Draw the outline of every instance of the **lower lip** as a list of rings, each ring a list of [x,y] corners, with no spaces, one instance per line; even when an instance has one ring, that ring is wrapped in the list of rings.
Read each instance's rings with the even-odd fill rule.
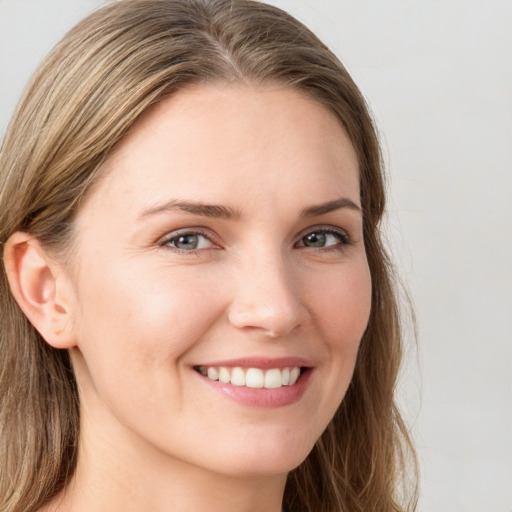
[[[304,394],[308,386],[313,369],[309,369],[302,373],[297,381],[294,385],[271,389],[263,388],[251,388],[244,386],[236,386],[213,380],[196,372],[203,382],[208,385],[214,390],[224,395],[242,405],[251,407],[270,408],[277,408],[287,406],[299,401]]]

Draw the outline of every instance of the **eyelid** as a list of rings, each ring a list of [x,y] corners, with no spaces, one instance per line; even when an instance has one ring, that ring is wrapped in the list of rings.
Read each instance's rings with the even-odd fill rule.
[[[341,228],[330,225],[318,225],[316,226],[312,226],[304,230],[300,233],[296,242],[295,241],[295,246],[302,247],[309,247],[304,245],[298,245],[306,236],[310,234],[315,232],[320,233],[332,234],[340,238],[340,244],[333,246],[329,246],[322,248],[318,248],[318,250],[326,250],[338,248],[342,248],[349,245],[351,245],[355,242],[353,240],[346,230]]]
[[[157,240],[157,245],[161,247],[165,247],[182,254],[193,254],[207,250],[220,248],[219,244],[214,239],[215,237],[206,229],[199,227],[187,227],[168,232]],[[212,247],[204,248],[200,249],[184,250],[168,245],[170,241],[184,235],[197,235],[206,238],[212,245]]]
[[[200,227],[187,227],[168,232],[157,240],[157,245],[161,247],[165,247],[182,254],[194,254],[208,250],[221,248],[219,243],[215,239],[216,237],[207,229]],[[316,248],[321,251],[341,249],[354,243],[348,232],[344,229],[330,225],[317,225],[309,227],[301,232],[298,236],[294,246],[302,248],[309,248],[305,245],[299,245],[306,236],[315,232],[329,234],[339,237],[339,244],[332,245],[324,247]],[[206,238],[210,243],[212,247],[197,249],[185,250],[169,245],[169,242],[183,235],[197,235]]]

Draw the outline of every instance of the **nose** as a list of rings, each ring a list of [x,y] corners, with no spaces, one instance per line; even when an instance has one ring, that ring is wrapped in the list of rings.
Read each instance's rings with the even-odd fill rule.
[[[299,291],[300,287],[299,279],[284,261],[282,257],[269,258],[267,254],[266,259],[257,261],[254,257],[239,270],[235,278],[236,287],[233,298],[228,311],[228,317],[231,324],[238,329],[259,331],[270,338],[276,338],[283,337],[291,333],[299,327],[305,325],[310,317],[307,306],[301,299]]]

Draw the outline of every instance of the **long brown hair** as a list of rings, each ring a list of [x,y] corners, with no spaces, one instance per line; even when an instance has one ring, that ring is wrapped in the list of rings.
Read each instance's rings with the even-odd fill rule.
[[[305,461],[289,475],[284,500],[286,510],[313,512],[382,512],[414,510],[415,504],[414,451],[393,397],[402,351],[399,315],[392,267],[381,243],[379,225],[385,205],[382,163],[376,132],[363,97],[342,64],[308,29],[280,9],[248,0],[120,0],[97,11],[73,28],[48,56],[29,83],[6,133],[0,152],[0,245],[16,230],[34,234],[48,250],[65,257],[73,234],[73,217],[113,147],[149,106],[191,83],[205,82],[279,83],[305,92],[335,113],[345,129],[358,155],[365,244],[373,285],[371,317],[360,348],[353,380],[337,413]],[[68,352],[51,348],[25,318],[10,293],[3,265],[0,275],[0,511],[4,512],[33,512],[57,495],[66,485],[75,468],[79,428],[79,400]],[[412,492],[406,501],[403,485],[412,461]]]

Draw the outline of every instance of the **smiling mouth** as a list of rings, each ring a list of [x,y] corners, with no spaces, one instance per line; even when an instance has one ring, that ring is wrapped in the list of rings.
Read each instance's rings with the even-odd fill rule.
[[[211,380],[240,387],[275,389],[287,386],[294,386],[300,377],[308,368],[296,366],[281,368],[270,368],[265,370],[252,367],[248,368],[219,366],[197,366],[193,369]]]

